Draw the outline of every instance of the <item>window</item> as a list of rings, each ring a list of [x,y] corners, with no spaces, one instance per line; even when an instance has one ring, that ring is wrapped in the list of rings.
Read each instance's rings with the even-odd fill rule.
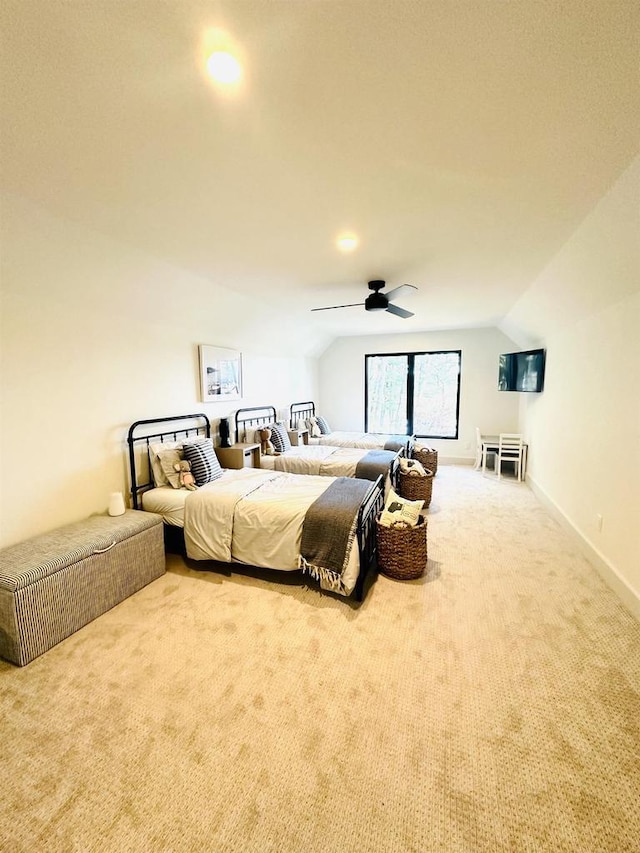
[[[365,431],[402,434],[409,433],[425,438],[458,438],[461,362],[461,350],[432,352],[365,355]]]

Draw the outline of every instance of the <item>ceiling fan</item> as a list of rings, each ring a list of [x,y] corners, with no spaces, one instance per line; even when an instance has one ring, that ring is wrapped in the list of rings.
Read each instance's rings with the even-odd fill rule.
[[[417,290],[417,287],[407,284],[403,284],[385,293],[380,292],[385,286],[385,281],[381,280],[368,281],[368,287],[372,292],[363,303],[354,303],[343,305],[339,305],[310,309],[313,311],[319,311],[358,306],[364,305],[366,311],[380,311],[385,310],[393,314],[402,318],[408,318],[414,316],[413,313],[393,304],[389,301],[403,291]]]

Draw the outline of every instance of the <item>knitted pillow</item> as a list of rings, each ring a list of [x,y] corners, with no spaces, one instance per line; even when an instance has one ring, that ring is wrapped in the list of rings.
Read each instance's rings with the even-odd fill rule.
[[[183,451],[185,459],[190,462],[192,472],[195,478],[196,483],[199,487],[213,481],[222,475],[223,470],[219,462],[212,445],[208,443],[199,443],[197,444],[184,444]]]
[[[291,449],[292,446],[289,437],[288,433],[284,425],[280,423],[273,423],[268,426],[272,432],[271,439],[275,450],[281,453]]]
[[[325,418],[321,416],[316,416],[316,420],[321,432],[321,434],[326,435],[330,434],[331,430]]]

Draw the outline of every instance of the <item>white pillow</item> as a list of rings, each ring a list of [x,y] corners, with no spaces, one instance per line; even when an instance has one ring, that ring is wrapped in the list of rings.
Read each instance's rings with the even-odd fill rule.
[[[391,488],[386,499],[384,509],[379,520],[383,526],[390,526],[396,522],[402,522],[409,526],[414,526],[419,522],[420,512],[425,504],[424,500],[410,501],[396,494],[397,493]]]
[[[408,459],[400,456],[399,461],[400,470],[404,473],[425,476],[426,474],[426,470],[420,461],[416,459]]]
[[[182,445],[178,448],[165,450],[158,453],[158,457],[162,471],[171,487],[177,489],[181,488],[179,477],[179,472],[175,469],[174,465],[184,459],[184,455]]]
[[[260,443],[259,432],[252,424],[248,426],[242,426],[238,428],[236,435],[236,441],[240,443]]]
[[[310,417],[304,422],[309,432],[310,437],[314,437],[315,438],[320,437],[322,433],[315,417]]]
[[[150,458],[154,481],[156,486],[169,486],[180,489],[179,474],[174,468],[174,464],[184,459],[183,448],[183,441],[150,443]],[[183,440],[191,444],[207,442],[213,446],[213,440],[204,436],[195,436]]]
[[[177,448],[182,448],[182,442],[174,441],[172,442],[165,442],[151,443],[149,446],[149,454],[154,483],[157,486],[167,486],[171,485],[162,467],[160,460],[160,454],[170,450],[177,450]]]

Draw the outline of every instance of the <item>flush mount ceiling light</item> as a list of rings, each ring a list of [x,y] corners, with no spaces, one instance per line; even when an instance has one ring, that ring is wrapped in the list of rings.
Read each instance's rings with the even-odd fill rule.
[[[237,59],[231,54],[225,51],[214,51],[209,57],[207,61],[207,70],[211,78],[216,82],[224,84],[234,84],[239,82],[242,76],[242,67]]]
[[[336,245],[341,252],[347,253],[356,249],[358,245],[358,238],[352,234],[345,234],[338,237],[336,241]]]

